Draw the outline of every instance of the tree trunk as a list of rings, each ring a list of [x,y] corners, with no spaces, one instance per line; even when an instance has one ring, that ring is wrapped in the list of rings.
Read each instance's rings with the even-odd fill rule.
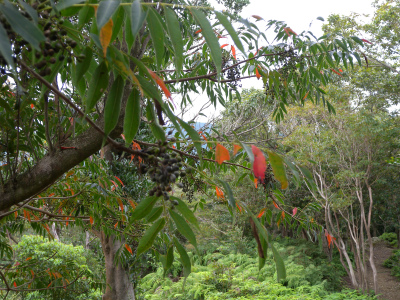
[[[129,279],[129,268],[121,264],[122,263],[115,264],[115,260],[116,254],[118,250],[121,246],[122,242],[114,238],[114,236],[106,236],[104,232],[99,233],[102,247],[105,258],[106,276],[106,290],[103,296],[103,300],[135,300],[135,295],[134,291],[133,286]]]

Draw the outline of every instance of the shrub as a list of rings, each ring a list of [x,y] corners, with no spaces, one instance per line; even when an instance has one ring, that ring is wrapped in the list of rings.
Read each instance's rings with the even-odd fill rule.
[[[393,247],[397,247],[397,242],[398,244],[397,237],[396,233],[391,232],[389,233],[383,233],[379,238],[382,240],[386,241]]]

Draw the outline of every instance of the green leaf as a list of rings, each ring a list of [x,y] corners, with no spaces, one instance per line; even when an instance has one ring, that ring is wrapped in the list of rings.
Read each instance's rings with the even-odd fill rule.
[[[165,16],[168,33],[170,37],[174,51],[175,64],[176,68],[176,74],[180,74],[183,64],[183,47],[184,49],[183,40],[181,34],[181,30],[179,24],[179,22],[174,11],[167,7],[165,9]]]
[[[101,29],[105,24],[106,24],[113,15],[118,8],[120,4],[120,0],[105,0],[100,2],[97,11],[97,26],[99,33]]]
[[[173,245],[172,245],[168,248],[166,256],[166,264],[164,268],[164,273],[165,275],[167,270],[168,271],[171,267],[173,263],[174,259],[174,256]]]
[[[269,161],[272,167],[273,172],[276,179],[281,183],[281,188],[285,190],[288,186],[288,182],[285,169],[282,158],[277,154],[269,150],[267,150],[269,158]]]
[[[133,212],[131,217],[131,221],[134,221],[139,220],[143,218],[149,214],[154,206],[158,198],[159,197],[154,196],[150,196],[146,198],[139,203]]]
[[[240,143],[245,151],[248,157],[251,164],[253,164],[254,160],[254,155],[251,148],[246,144],[244,142],[240,142]]]
[[[104,111],[104,129],[106,136],[114,129],[118,122],[120,112],[123,93],[125,85],[125,81],[122,76],[119,75],[113,83],[107,98]]]
[[[87,46],[83,51],[82,54],[86,56],[85,57],[82,61],[77,63],[76,65],[76,69],[75,76],[74,85],[78,84],[77,83],[83,76],[87,71],[88,70],[92,60],[93,53],[91,48]]]
[[[170,208],[169,213],[173,220],[179,232],[188,239],[188,240],[196,249],[197,251],[197,243],[195,235],[190,227],[184,218],[172,210]]]
[[[135,0],[131,5],[131,9],[130,13],[131,19],[130,17],[131,26],[130,30],[134,40],[137,34],[141,28],[145,19],[146,19],[146,15],[143,11],[140,2],[140,0]]]
[[[11,46],[7,33],[2,24],[0,22],[0,53],[3,57],[6,60],[7,64],[11,66],[13,70],[15,70],[14,59],[13,61]]]
[[[235,44],[238,49],[244,54],[245,54],[245,51],[243,46],[235,30],[232,25],[232,22],[228,20],[228,19],[224,14],[219,12],[215,12],[217,18],[220,22],[225,28],[231,37]]]
[[[36,10],[31,6],[27,3],[21,0],[19,0],[20,5],[22,6],[32,19],[36,26],[38,23],[38,15]]]
[[[185,249],[184,248],[174,236],[173,240],[176,248],[180,256],[183,267],[183,272],[185,277],[189,276],[189,275],[191,272],[191,263],[188,255]]]
[[[231,207],[235,207],[236,206],[236,202],[229,184],[226,182],[222,180],[219,180],[223,186],[228,196],[228,202]]]
[[[40,42],[44,41],[45,37],[39,28],[35,24],[31,22],[20,13],[17,8],[8,1],[4,1],[4,4],[0,5],[0,10],[14,31],[20,35],[36,49],[40,52]]]
[[[262,225],[261,224],[257,218],[252,214],[248,212],[248,215],[251,217],[255,224],[257,228],[259,235],[261,235],[265,242],[266,240],[266,243],[269,239],[268,233],[264,226]],[[248,211],[247,208],[246,210]]]
[[[311,73],[318,79],[320,79],[321,75],[321,74],[316,68],[311,66],[310,69]]]
[[[139,242],[136,255],[137,257],[141,254],[147,250],[152,246],[155,239],[159,232],[164,228],[165,222],[165,218],[163,217],[155,222],[151,227],[147,229],[142,237]]]
[[[83,2],[86,0],[60,0],[55,6],[56,10],[60,11],[64,9],[74,5],[74,4],[78,4]]]
[[[162,206],[158,206],[160,207],[153,208],[149,214],[147,215],[146,220],[149,223],[153,222],[159,218],[163,211],[163,207]]]
[[[359,66],[363,66],[362,65],[361,59],[358,53],[357,52],[353,52],[354,57],[356,58],[359,65]]]
[[[158,121],[155,116],[153,105],[150,101],[149,101],[146,107],[146,116],[148,119],[150,128],[154,136],[157,140],[161,140],[164,141],[166,140],[166,136],[163,128],[159,125]]]
[[[124,123],[124,132],[126,144],[130,144],[136,135],[140,125],[141,120],[140,119],[141,114],[140,99],[140,95],[138,90],[134,89],[131,93],[127,101],[125,112]]]
[[[90,112],[100,98],[105,92],[107,88],[109,81],[109,74],[107,66],[104,60],[96,69],[93,74],[91,79],[89,85],[86,102],[86,112]]]
[[[182,127],[187,133],[192,140],[196,149],[196,150],[202,164],[202,145],[200,141],[201,140],[199,135],[197,131],[195,130],[188,124],[181,119],[177,118],[179,122]]]
[[[280,282],[282,281],[280,280],[285,280],[286,278],[286,271],[284,263],[282,258],[271,242],[270,245],[273,254],[277,272],[277,281]]]
[[[113,19],[113,23],[112,36],[110,42],[111,43],[115,40],[120,32],[125,20],[125,9],[121,6],[120,6],[117,13],[114,15]]]
[[[222,60],[222,55],[219,43],[217,38],[209,22],[203,12],[196,9],[190,9],[191,12],[196,21],[200,26],[202,30],[202,33],[210,49],[211,55],[217,70],[218,76],[221,72]]]
[[[160,68],[163,60],[164,58],[164,33],[162,25],[159,20],[157,16],[157,12],[152,8],[150,8],[148,13],[147,20],[150,32],[150,35],[153,42],[153,45],[155,52],[157,64],[157,67]]]
[[[198,221],[193,212],[188,207],[185,202],[184,202],[180,199],[178,197],[170,196],[171,199],[178,201],[178,205],[174,207],[183,215],[184,219],[185,218],[191,223],[196,226],[196,228],[200,229],[199,226]]]

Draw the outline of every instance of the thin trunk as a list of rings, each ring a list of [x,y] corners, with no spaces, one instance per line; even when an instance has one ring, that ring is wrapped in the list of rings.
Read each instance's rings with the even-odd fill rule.
[[[121,263],[115,264],[115,258],[118,250],[122,245],[124,243],[114,238],[114,236],[106,236],[104,232],[100,232],[100,236],[103,252],[105,257],[106,275],[106,290],[103,296],[103,300],[135,300],[135,295],[134,291],[133,286],[129,279],[129,271],[128,266],[122,265]]]
[[[53,221],[51,228],[51,231],[54,237],[57,241],[60,241],[60,239],[57,232],[56,225]]]
[[[369,245],[369,249],[370,253],[369,260],[373,275],[373,282],[375,294],[378,294],[377,277],[377,272],[374,260],[374,252],[373,243],[370,231],[371,221],[372,212],[373,200],[372,189],[367,182],[368,193],[369,191],[370,205],[368,215],[368,222],[365,223],[367,235]]]

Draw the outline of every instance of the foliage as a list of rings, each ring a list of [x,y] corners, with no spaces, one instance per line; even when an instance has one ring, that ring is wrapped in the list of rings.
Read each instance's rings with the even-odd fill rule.
[[[390,268],[392,269],[391,274],[395,276],[400,279],[400,250],[395,250],[391,256],[386,260],[385,260],[383,265],[388,268]]]
[[[14,247],[15,253],[15,261],[5,269],[5,275],[9,283],[19,288],[21,294],[28,299],[53,299],[57,298],[70,299],[100,299],[101,295],[101,286],[95,281],[97,276],[89,269],[85,255],[85,251],[82,246],[74,246],[61,243],[55,240],[51,241],[41,237],[32,235],[30,236],[25,235],[18,244]],[[37,291],[33,293],[29,292],[29,289],[43,289],[39,292]],[[69,293],[64,293],[66,289]]]
[[[380,239],[388,242],[391,246],[396,247],[396,246],[398,242],[396,233],[392,232],[386,232],[379,236]]]
[[[354,291],[345,290],[339,293],[332,292],[341,288],[340,279],[344,272],[336,258],[335,263],[327,263],[326,258],[315,245],[301,241],[282,240],[277,242],[276,247],[282,254],[288,269],[288,276],[286,281],[282,284],[275,283],[276,270],[272,262],[272,254],[268,255],[266,266],[259,272],[257,258],[252,255],[236,253],[218,252],[205,254],[202,258],[202,264],[198,264],[195,259],[191,275],[187,279],[183,290],[183,279],[177,278],[175,274],[164,278],[162,268],[160,268],[154,273],[147,275],[142,281],[140,299],[374,299],[374,297],[369,298]]]

